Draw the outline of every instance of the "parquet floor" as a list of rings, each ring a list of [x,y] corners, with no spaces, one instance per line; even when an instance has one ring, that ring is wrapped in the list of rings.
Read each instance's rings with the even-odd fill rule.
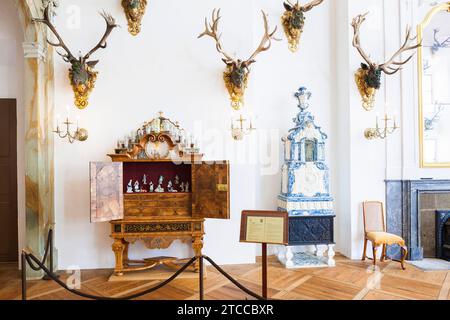
[[[388,262],[379,265],[379,272],[375,273],[371,272],[370,262],[352,261],[337,255],[337,266],[333,268],[286,270],[271,256],[268,273],[269,295],[273,299],[312,300],[402,300],[406,299],[415,300],[450,300],[450,271],[424,272],[409,265],[406,271],[401,270],[398,263]],[[81,273],[82,280],[81,291],[97,295],[118,297],[138,292],[156,285],[159,281],[107,282],[112,270],[86,270]],[[211,267],[208,267],[208,276],[205,280],[205,298],[217,300],[242,299],[252,299],[236,287]],[[198,279],[178,279],[158,291],[139,298],[148,300],[169,299],[187,300],[198,299]],[[28,298],[37,300],[70,299],[81,299],[77,296],[66,291],[52,281],[28,281]],[[0,299],[20,299],[21,295],[20,275],[13,265],[0,264]],[[259,263],[250,265],[234,265],[222,267],[244,285],[255,292],[260,292],[261,265]],[[62,274],[61,279],[65,279],[68,275]]]

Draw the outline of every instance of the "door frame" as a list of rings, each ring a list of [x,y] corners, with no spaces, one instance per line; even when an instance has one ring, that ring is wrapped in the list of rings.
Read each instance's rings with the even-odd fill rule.
[[[12,171],[12,177],[15,177],[9,181],[9,187],[11,198],[9,199],[11,202],[10,206],[13,212],[13,221],[16,221],[13,236],[15,236],[14,242],[11,243],[8,254],[5,258],[8,261],[0,261],[1,262],[18,262],[19,233],[18,218],[18,153],[17,124],[18,126],[17,117],[17,99],[4,98],[0,98],[0,105],[4,104],[7,108],[11,109],[9,115],[9,133],[10,141],[9,141],[11,150],[10,151],[9,164]],[[9,176],[11,178],[11,171]]]

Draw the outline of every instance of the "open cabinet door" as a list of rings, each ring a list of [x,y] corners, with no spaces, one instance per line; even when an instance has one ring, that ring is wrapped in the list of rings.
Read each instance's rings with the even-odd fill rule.
[[[91,219],[91,223],[99,222],[103,222],[115,220],[119,220],[124,218],[123,198],[123,167],[121,162],[111,163],[113,162],[90,162],[90,191],[91,199],[90,203]]]
[[[199,164],[194,164],[193,190],[193,200],[194,208],[193,212],[197,215],[203,218],[224,219],[230,219],[230,210],[229,206],[230,202],[229,167],[229,163],[225,161],[211,164],[203,162]]]

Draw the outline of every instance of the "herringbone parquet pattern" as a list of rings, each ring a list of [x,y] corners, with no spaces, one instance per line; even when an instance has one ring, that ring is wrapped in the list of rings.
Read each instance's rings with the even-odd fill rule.
[[[317,300],[349,300],[353,299],[376,300],[386,299],[391,300],[410,299],[415,300],[419,299],[450,300],[450,271],[426,272],[420,271],[409,264],[406,271],[401,271],[398,263],[390,262],[379,264],[380,272],[376,273],[370,272],[370,262],[351,261],[343,257],[337,256],[337,266],[333,268],[286,270],[271,256],[269,267],[269,296],[274,299]],[[112,270],[87,270],[82,272],[82,291],[97,295],[118,297],[144,290],[155,285],[157,281],[107,282]],[[240,299],[251,299],[211,267],[208,267],[208,276],[205,280],[205,298],[217,300]],[[179,279],[158,291],[139,298],[148,300],[167,299],[173,300],[198,299],[198,279]],[[66,291],[52,281],[28,281],[28,299],[43,299],[47,300],[60,299],[81,299]],[[20,299],[20,273],[11,265],[0,265],[0,299]],[[247,287],[256,292],[260,292],[261,264],[252,265],[242,265],[224,266],[225,270]],[[62,274],[60,278],[65,279],[67,275]]]

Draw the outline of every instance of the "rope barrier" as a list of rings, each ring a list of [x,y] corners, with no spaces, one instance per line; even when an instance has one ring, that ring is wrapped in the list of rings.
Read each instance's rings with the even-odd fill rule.
[[[266,299],[259,295],[253,292],[242,285],[236,280],[233,278],[227,273],[210,258],[206,256],[203,256],[203,258],[210,262],[213,267],[215,268],[230,281],[240,289],[246,293],[259,300],[266,300]]]
[[[157,285],[151,288],[138,293],[127,296],[119,297],[112,297],[98,296],[85,293],[69,287],[62,281],[56,276],[47,269],[45,265],[41,264],[41,262],[34,255],[25,253],[27,261],[30,257],[35,263],[37,263],[42,270],[54,281],[62,287],[72,293],[85,298],[96,300],[129,300],[134,299],[153,292],[166,285],[172,281],[177,277],[191,265],[194,263],[197,258],[195,256],[189,261],[168,279]]]
[[[26,293],[27,289],[26,282],[26,266],[28,265],[35,271],[43,270],[48,278],[56,282],[60,286],[66,290],[76,295],[86,298],[96,300],[131,300],[151,293],[167,285],[175,279],[198,259],[200,264],[199,281],[199,297],[202,301],[204,297],[203,264],[203,258],[210,262],[213,267],[240,289],[251,296],[259,300],[266,300],[266,299],[250,290],[241,284],[219,266],[210,258],[206,256],[193,257],[176,272],[171,277],[155,286],[138,293],[120,297],[109,297],[93,295],[71,288],[65,283],[59,279],[57,275],[53,271],[52,265],[49,270],[45,265],[49,251],[52,250],[53,245],[52,230],[50,230],[43,259],[42,260],[38,259],[35,255],[25,250],[22,250],[21,258],[22,264],[22,300],[26,300]]]

